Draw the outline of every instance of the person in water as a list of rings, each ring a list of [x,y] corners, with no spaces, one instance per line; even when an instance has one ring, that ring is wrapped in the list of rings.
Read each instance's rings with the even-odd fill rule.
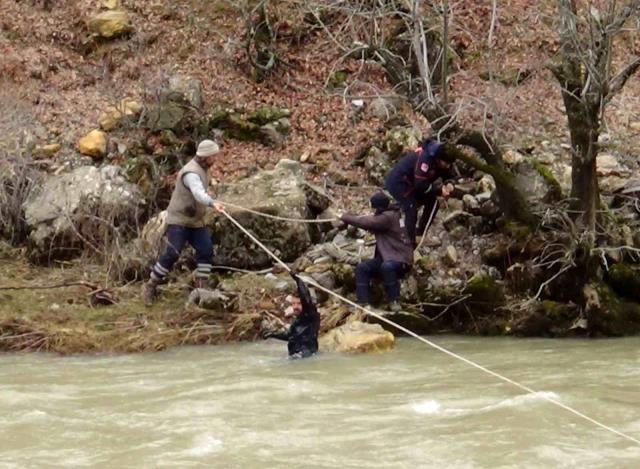
[[[295,318],[287,331],[275,332],[269,331],[262,335],[264,339],[272,338],[287,341],[289,357],[293,359],[305,358],[315,354],[318,349],[318,336],[320,325],[320,316],[314,303],[310,292],[304,281],[295,274],[290,272],[297,285],[298,296],[293,298],[292,304],[290,309],[284,316]]]

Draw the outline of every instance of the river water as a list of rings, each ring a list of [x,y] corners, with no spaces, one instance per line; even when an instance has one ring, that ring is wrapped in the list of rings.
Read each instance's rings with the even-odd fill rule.
[[[153,354],[66,358],[49,355],[0,355],[0,468],[191,468],[538,468],[640,468],[640,446],[583,420],[543,400],[548,395],[640,440],[640,338],[596,341],[564,340],[528,340],[446,337],[436,337],[437,343],[539,391],[531,395],[412,339],[400,339],[395,350],[387,354],[354,356],[327,354],[296,362],[285,359],[286,344],[273,340],[258,343],[184,348]]]

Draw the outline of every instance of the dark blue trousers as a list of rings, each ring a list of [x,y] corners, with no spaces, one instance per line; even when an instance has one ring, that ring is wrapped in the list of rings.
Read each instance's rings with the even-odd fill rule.
[[[208,278],[211,272],[212,267],[213,249],[213,244],[210,232],[207,228],[194,228],[178,225],[169,225],[166,234],[168,243],[167,248],[153,268],[151,276],[159,280],[163,280],[169,272],[179,257],[187,242],[195,249],[196,253],[197,269],[196,276],[202,278]]]
[[[407,271],[407,264],[396,261],[384,261],[379,256],[362,262],[356,267],[356,293],[359,304],[371,304],[370,282],[372,278],[382,278],[385,288],[388,302],[396,301],[400,295],[400,280]]]

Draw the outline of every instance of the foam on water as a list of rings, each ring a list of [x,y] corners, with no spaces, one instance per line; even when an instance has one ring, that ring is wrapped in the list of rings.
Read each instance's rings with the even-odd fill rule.
[[[213,453],[217,451],[223,447],[223,441],[214,437],[213,435],[209,434],[203,434],[195,437],[193,442],[193,446],[186,451],[186,454],[192,456],[204,456]]]
[[[418,414],[429,415],[435,415],[441,413],[442,407],[440,403],[434,400],[427,400],[423,401],[414,403],[410,406],[413,411]]]
[[[551,392],[537,392],[533,394],[526,394],[506,399],[487,405],[479,407],[455,408],[446,408],[442,403],[435,400],[427,400],[415,402],[410,404],[410,409],[417,414],[426,415],[461,416],[466,415],[474,415],[491,412],[497,410],[507,408],[516,408],[529,406],[534,403],[544,402],[550,399],[559,400],[558,394]]]

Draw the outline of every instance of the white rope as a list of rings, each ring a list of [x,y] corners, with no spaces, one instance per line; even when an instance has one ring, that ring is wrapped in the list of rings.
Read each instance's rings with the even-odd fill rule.
[[[358,304],[322,286],[313,280],[308,280],[309,284],[363,311],[367,314],[381,321],[386,323],[416,339],[450,356],[466,363],[480,370],[531,394],[539,394],[535,390],[489,369],[449,350],[421,336],[373,311]],[[615,429],[592,418],[579,411],[572,408],[563,403],[544,394],[539,395],[545,400],[570,412],[579,417],[628,440],[640,445],[640,440]],[[260,247],[281,266],[286,270],[291,272],[290,268],[274,254],[260,241],[231,216],[223,210],[222,212],[225,216]]]
[[[240,206],[229,202],[216,201],[224,206],[227,206],[260,216],[281,221],[303,223],[330,223],[334,221],[338,221],[338,218],[314,219],[291,218],[287,217],[283,217],[262,212],[258,211],[245,207]]]
[[[431,225],[434,216],[437,208],[438,201],[437,198],[434,202],[432,210],[428,221],[426,225],[423,233],[419,243],[415,249],[414,251],[419,252],[419,250],[423,243],[426,237],[428,230]]]

